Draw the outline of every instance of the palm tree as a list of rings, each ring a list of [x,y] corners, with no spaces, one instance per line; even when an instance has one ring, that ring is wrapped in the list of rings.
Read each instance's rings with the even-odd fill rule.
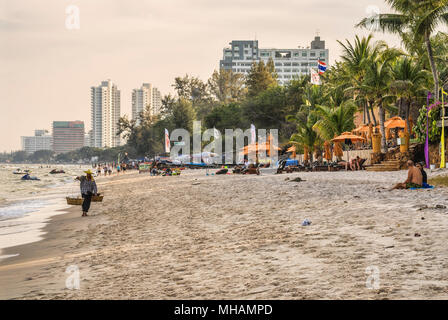
[[[317,116],[318,116],[319,120],[314,124],[313,128],[323,140],[329,141],[336,136],[341,134],[345,132],[353,130],[355,126],[354,123],[354,115],[357,110],[356,104],[351,100],[347,100],[337,107],[317,106],[314,111]]]
[[[448,24],[448,0],[385,0],[397,13],[379,14],[378,19],[379,28],[383,31],[386,31],[400,35],[405,43],[425,43],[430,66],[434,82],[434,89],[435,99],[438,100],[439,96],[439,79],[430,38],[432,34],[440,24]],[[372,18],[365,18],[356,26],[361,27],[368,28]],[[410,34],[413,41],[408,38]]]
[[[419,96],[424,95],[424,93],[427,89],[425,85],[428,79],[429,72],[421,69],[421,67],[414,58],[408,57],[403,57],[396,60],[392,65],[392,73],[393,79],[390,86],[392,90],[396,95],[398,99],[399,109],[398,115],[400,116],[404,113],[406,121],[408,125],[409,134],[410,132],[410,127],[409,118],[411,106],[416,104]]]
[[[372,118],[375,125],[376,125],[376,119],[373,110],[373,104],[366,98],[366,94],[362,89],[361,84],[365,76],[367,67],[380,53],[386,47],[386,43],[382,41],[372,42],[373,35],[361,38],[355,36],[354,44],[347,40],[345,44],[339,41],[338,42],[343,48],[343,54],[341,57],[347,71],[345,77],[345,82],[351,85],[345,90],[353,94],[353,100],[362,106],[364,114],[367,114],[368,122],[370,124],[370,116],[369,111],[371,112]]]
[[[387,152],[387,147],[385,129],[384,125],[385,121],[385,108],[388,99],[396,97],[390,95],[390,84],[393,80],[392,73],[392,63],[401,53],[394,49],[386,49],[372,61],[370,63],[367,68],[365,77],[362,84],[362,88],[367,94],[369,100],[374,102],[378,108],[380,129],[382,137],[381,144],[383,152]]]

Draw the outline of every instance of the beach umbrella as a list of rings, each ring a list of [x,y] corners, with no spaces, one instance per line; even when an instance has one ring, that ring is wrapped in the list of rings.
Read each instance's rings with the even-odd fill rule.
[[[352,143],[354,142],[365,141],[366,139],[360,136],[358,136],[349,132],[345,132],[331,140],[333,142],[342,142],[351,141]]]
[[[303,160],[306,161],[310,160],[309,157],[309,148],[306,146],[304,146],[304,156]]]
[[[324,144],[325,151],[324,158],[328,160],[329,161],[331,161],[332,157],[332,154],[330,148],[330,143],[327,141],[325,141]]]
[[[291,147],[287,149],[287,152],[292,152],[292,157],[295,158],[296,158],[296,148],[295,146],[291,146]]]
[[[353,133],[365,133],[369,132],[369,125],[365,124],[367,125],[363,125],[353,130]]]
[[[340,142],[335,142],[333,151],[336,157],[341,157],[343,156],[343,152],[342,147]]]
[[[400,117],[396,116],[396,117],[391,118],[387,121],[384,124],[385,128],[389,129],[400,128],[405,128],[407,122]]]

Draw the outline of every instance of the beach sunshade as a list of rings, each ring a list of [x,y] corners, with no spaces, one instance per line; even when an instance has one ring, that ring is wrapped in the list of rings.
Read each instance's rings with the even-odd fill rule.
[[[399,117],[394,117],[392,118],[391,118],[387,121],[384,124],[385,128],[389,129],[400,128],[405,128],[406,124],[406,121]]]
[[[369,132],[369,125],[363,125],[353,130],[353,132],[358,133],[363,133],[363,132],[365,133]]]
[[[286,152],[296,152],[296,147],[294,146],[290,146],[292,147],[288,148]]]
[[[334,151],[335,156],[340,157],[342,157],[343,156],[343,152],[342,147],[340,142],[335,142],[333,151]]]
[[[309,148],[306,146],[304,146],[304,159],[302,160],[306,161],[310,160],[309,157]]]
[[[330,148],[330,143],[327,141],[325,141],[324,145],[325,151],[324,158],[328,160],[329,161],[331,161],[332,158],[332,154]]]
[[[292,147],[288,148],[286,152],[292,152],[292,158],[296,158],[296,147],[294,146],[290,146]]]
[[[349,132],[345,132],[331,140],[333,142],[346,142],[344,141],[349,140],[353,143],[354,142],[365,141],[366,139],[360,136],[355,135]]]

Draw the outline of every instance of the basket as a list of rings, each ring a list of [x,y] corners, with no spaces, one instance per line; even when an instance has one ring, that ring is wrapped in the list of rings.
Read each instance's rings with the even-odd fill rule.
[[[76,198],[70,197],[66,197],[67,204],[70,205],[81,205],[83,204],[83,200],[85,199],[81,198]]]
[[[92,200],[90,201],[95,202],[102,202],[104,197],[103,195],[94,195],[93,197],[92,195]]]

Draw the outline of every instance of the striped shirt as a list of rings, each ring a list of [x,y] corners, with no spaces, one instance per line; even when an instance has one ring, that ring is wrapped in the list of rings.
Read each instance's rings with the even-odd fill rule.
[[[80,179],[80,184],[81,194],[87,194],[90,192],[94,194],[97,194],[97,189],[96,182],[93,180],[87,180],[86,176],[81,176]]]

